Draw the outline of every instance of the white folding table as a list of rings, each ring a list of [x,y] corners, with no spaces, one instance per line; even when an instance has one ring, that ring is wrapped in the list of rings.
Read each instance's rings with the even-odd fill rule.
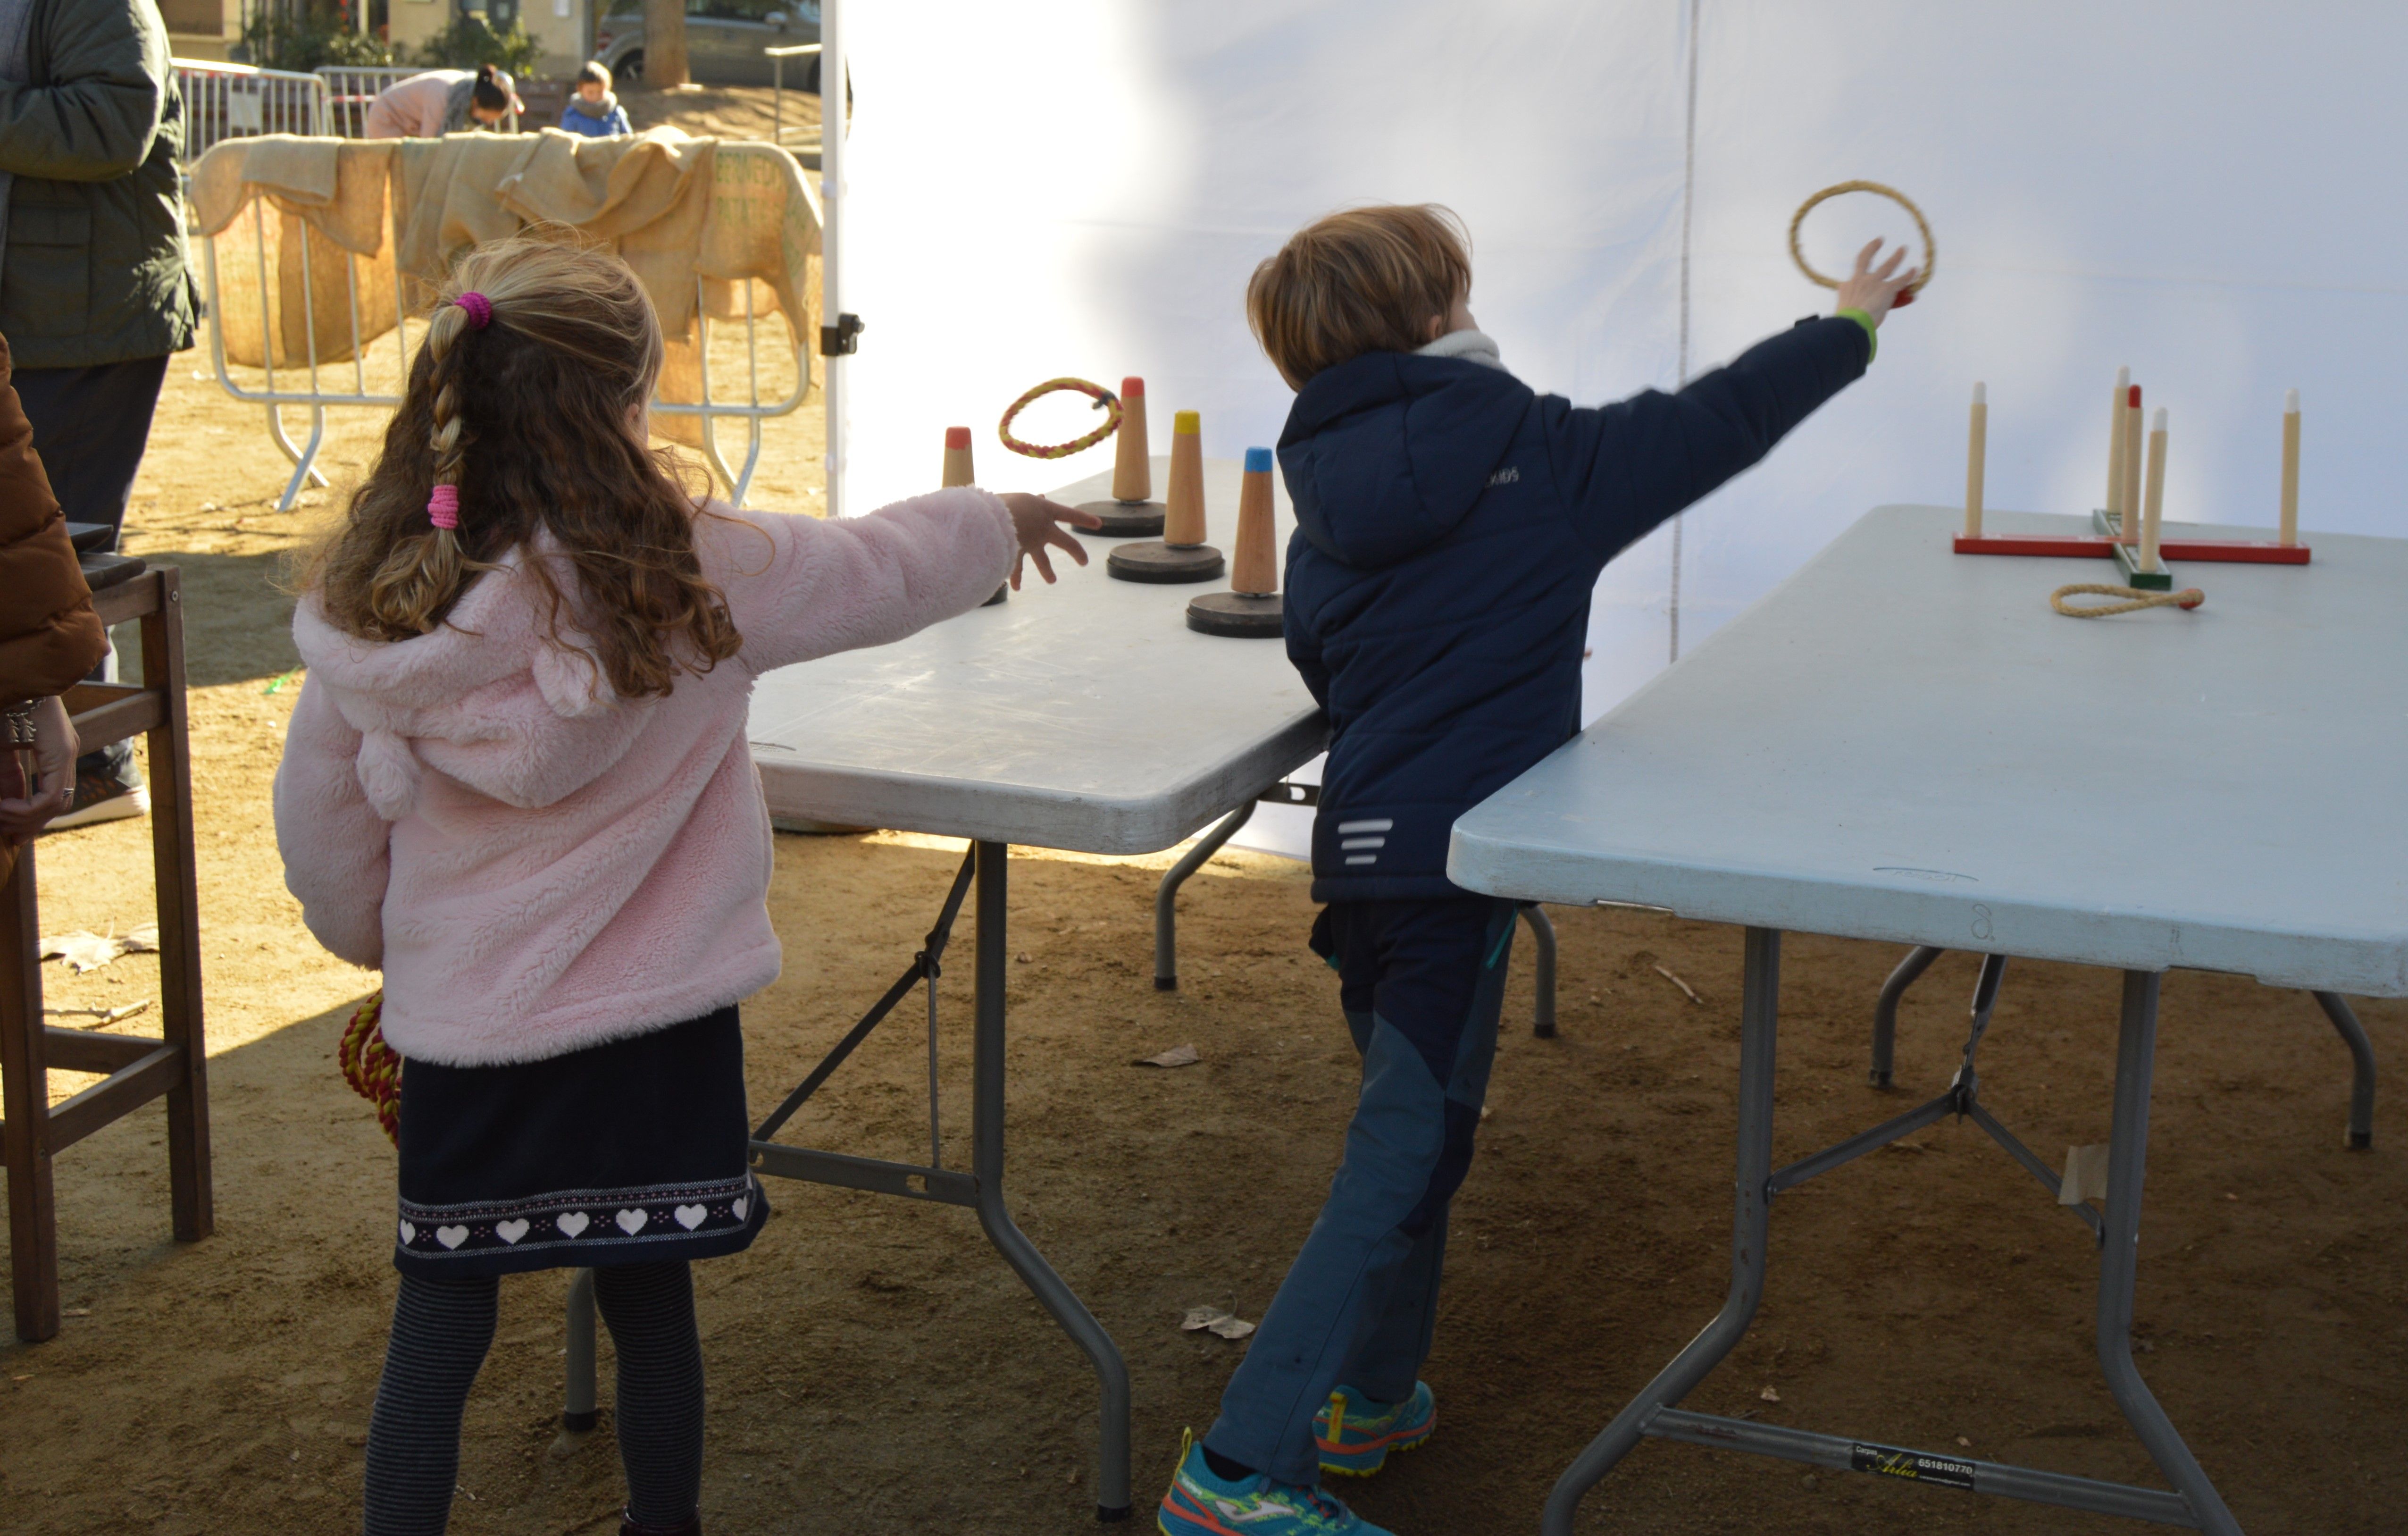
[[[994,1245],[1093,1362],[1101,1385],[1098,1518],[1123,1520],[1131,1510],[1127,1372],[1115,1342],[1013,1223],[1003,1199],[1007,855],[1011,843],[1116,855],[1168,848],[1220,817],[1221,825],[1166,878],[1158,905],[1157,985],[1170,985],[1168,908],[1177,887],[1290,772],[1323,750],[1324,717],[1275,639],[1209,638],[1185,627],[1187,601],[1226,582],[1159,586],[1110,579],[1103,561],[1113,541],[1087,537],[1088,567],[1054,557],[1060,583],[1047,587],[1030,569],[1023,591],[887,646],[838,654],[764,675],[752,703],[750,736],[773,818],[964,837],[972,843],[925,946],[878,1006],[848,1033],[754,1134],[754,1166],[759,1172],[971,1207]],[[924,1167],[797,1147],[772,1140],[787,1119],[915,983],[930,983],[931,1154]],[[933,983],[952,924],[974,882],[976,895],[972,1166],[942,1167],[936,1132]],[[1207,504],[1223,539],[1233,530],[1241,467],[1235,460],[1206,464]],[[1067,503],[1109,497],[1109,474],[1053,493]],[[1283,490],[1275,499],[1281,538],[1293,524]]]
[[[2135,1370],[2129,1338],[2159,983],[2170,967],[2236,973],[2316,993],[2359,1062],[2350,1143],[2371,1131],[2371,1052],[2338,994],[2408,997],[2408,821],[2397,810],[2399,767],[2408,755],[2408,540],[2317,535],[2310,567],[2187,565],[2177,581],[2206,589],[2205,607],[2081,621],[2052,613],[2047,594],[2061,583],[2109,580],[2100,561],[1953,555],[1954,510],[1891,506],[1871,511],[1791,579],[1596,725],[1456,823],[1449,874],[1469,889],[1524,899],[1639,905],[1745,927],[1732,1284],[1722,1312],[1594,1441],[1556,1483],[1541,1524],[1548,1536],[1569,1536],[1579,1499],[1644,1436],[1716,1446],[2239,1536],[2239,1525]],[[1742,1337],[1761,1298],[1771,1197],[1951,1113],[1972,1118],[2054,1193],[2058,1176],[1980,1105],[1973,1060],[2009,955],[2114,967],[2125,978],[2103,1208],[2074,1205],[2101,1247],[2095,1347],[2112,1394],[2173,1491],[2131,1486],[1689,1412],[1677,1405]],[[1961,1069],[1942,1098],[1777,1171],[1770,1163],[1780,935],[1785,929],[1918,945],[1884,996],[1890,1009],[1926,950],[1968,949],[1985,955]],[[2012,533],[2088,532],[2086,519],[1993,512],[1988,522]]]

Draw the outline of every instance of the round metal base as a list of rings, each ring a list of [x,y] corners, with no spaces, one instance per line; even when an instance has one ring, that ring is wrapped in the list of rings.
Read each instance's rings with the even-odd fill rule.
[[[1010,593],[1010,584],[1008,581],[996,589],[993,596],[984,601],[981,606],[995,606],[1008,602]]]
[[[1171,546],[1157,539],[1124,545],[1111,551],[1107,563],[1109,575],[1121,580],[1152,583],[1183,583],[1217,580],[1225,574],[1226,562],[1219,550],[1209,545]]]
[[[1199,596],[1187,606],[1187,627],[1203,634],[1232,638],[1278,638],[1283,634],[1282,598],[1277,595],[1249,596],[1229,592],[1219,592]]]
[[[1073,533],[1091,532],[1100,537],[1116,538],[1153,538],[1161,536],[1165,525],[1166,505],[1157,501],[1127,502],[1102,500],[1080,504],[1076,510],[1097,517],[1103,525],[1094,530],[1072,529]]]

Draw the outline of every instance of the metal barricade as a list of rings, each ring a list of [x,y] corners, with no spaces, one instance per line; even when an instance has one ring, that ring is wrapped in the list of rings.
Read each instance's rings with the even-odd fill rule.
[[[322,65],[314,72],[326,92],[327,125],[321,132],[346,138],[365,138],[367,110],[380,93],[398,81],[430,72],[426,67],[391,66]],[[503,120],[504,131],[515,133],[519,130],[518,113],[509,113]]]
[[[306,485],[329,483],[313,463],[323,443],[326,409],[331,407],[397,408],[400,390],[371,387],[371,356],[384,352],[385,337],[365,334],[363,299],[371,300],[380,317],[384,294],[364,294],[359,256],[343,252],[348,329],[333,334],[349,348],[322,346],[308,230],[298,241],[303,362],[278,365],[278,322],[288,319],[269,295],[280,291],[271,266],[266,220],[278,216],[267,200],[259,197],[217,236],[194,236],[201,246],[213,369],[220,386],[238,401],[265,408],[271,438],[295,467],[276,510],[289,511]],[[807,344],[794,345],[794,385],[781,396],[764,401],[752,279],[735,280],[741,290],[746,383],[741,402],[714,396],[710,358],[711,324],[707,278],[695,278],[699,399],[690,402],[654,400],[651,409],[659,416],[697,418],[704,458],[737,507],[743,506],[762,452],[764,422],[797,410],[810,394],[810,369]],[[220,243],[249,227],[251,249],[232,251],[225,259],[245,262],[257,280],[263,387],[250,387],[230,372]],[[396,266],[392,269],[392,357],[397,380],[407,380],[411,356],[408,278]],[[731,467],[720,445],[718,426],[727,421],[743,421],[748,441],[740,468]],[[280,415],[286,406],[306,409],[310,415],[308,438],[296,446]],[[285,255],[280,236],[274,260],[280,265]],[[331,364],[319,361],[327,349],[337,354]],[[353,376],[345,388],[341,371]]]
[[[328,133],[327,81],[315,75],[211,61],[175,59],[171,63],[185,107],[186,132],[182,161],[189,165],[222,138],[268,134],[322,135]]]
[[[821,135],[819,128],[798,123],[790,137],[783,122],[784,94],[783,69],[788,59],[817,58],[823,50],[820,43],[764,48],[763,52],[773,65],[773,141],[781,147],[798,151],[817,151]]]

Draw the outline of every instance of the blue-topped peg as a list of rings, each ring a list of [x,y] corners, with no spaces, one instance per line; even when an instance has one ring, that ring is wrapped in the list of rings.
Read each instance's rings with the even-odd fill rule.
[[[1272,449],[1263,447],[1250,447],[1245,451],[1244,470],[1247,474],[1268,473],[1273,469]]]

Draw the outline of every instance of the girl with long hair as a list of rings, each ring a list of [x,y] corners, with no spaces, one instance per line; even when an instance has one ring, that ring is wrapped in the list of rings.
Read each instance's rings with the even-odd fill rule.
[[[588,1266],[617,1351],[616,1431],[628,1485],[627,1536],[698,1532],[704,1380],[688,1263],[747,1247],[767,1212],[751,1170],[738,1003],[778,975],[781,953],[766,910],[771,833],[744,730],[750,689],[761,671],[848,648],[883,644],[981,603],[1030,555],[1050,582],[1049,547],[1086,559],[1058,523],[1095,520],[1038,497],[943,489],[844,523],[731,509],[689,492],[675,459],[650,447],[646,409],[662,359],[661,332],[638,280],[613,256],[523,239],[477,250],[463,262],[432,321],[377,464],[302,570],[294,633],[308,670],[276,782],[276,823],[289,886],[329,951],[383,974],[381,1032],[404,1059],[399,1101],[398,1301],[366,1447],[368,1536],[433,1536],[448,1523],[465,1400],[494,1335],[501,1274]]]

